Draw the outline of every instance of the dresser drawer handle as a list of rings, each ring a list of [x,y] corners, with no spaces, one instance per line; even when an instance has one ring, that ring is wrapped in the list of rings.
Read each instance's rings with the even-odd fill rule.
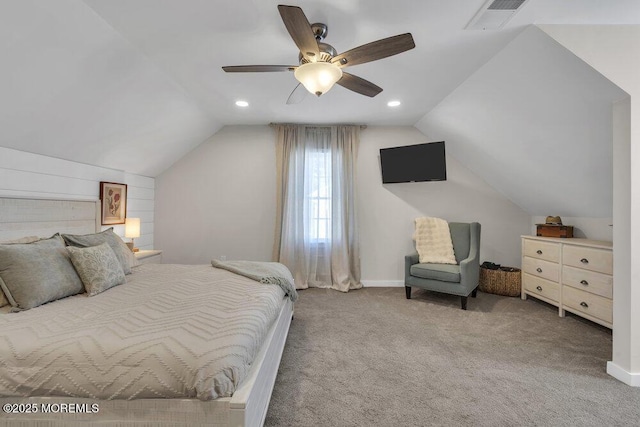
[[[583,301],[583,302],[580,303],[581,306],[585,308],[588,308],[589,307],[587,303]]]
[[[589,285],[588,281],[584,280],[582,280],[581,279],[580,284],[587,286]]]
[[[588,259],[584,258],[583,258],[579,261],[584,264],[588,264],[589,263]]]
[[[542,269],[538,267],[536,270],[539,274],[540,273],[542,272]]]
[[[542,255],[543,252],[541,250],[537,250],[536,252],[538,255]]]
[[[538,286],[535,288],[539,291],[542,291],[544,289],[540,286]]]

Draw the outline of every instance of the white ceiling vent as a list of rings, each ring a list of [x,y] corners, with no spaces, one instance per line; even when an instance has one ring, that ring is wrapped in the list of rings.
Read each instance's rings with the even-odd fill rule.
[[[497,30],[503,27],[528,0],[488,0],[480,9],[467,25],[464,29],[473,30]]]

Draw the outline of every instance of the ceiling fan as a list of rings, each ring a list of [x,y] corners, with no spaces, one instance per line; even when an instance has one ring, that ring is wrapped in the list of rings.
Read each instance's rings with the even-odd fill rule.
[[[226,66],[222,67],[225,72],[270,72],[293,71],[296,78],[300,83],[294,90],[287,100],[287,104],[300,102],[307,92],[299,89],[303,87],[318,97],[327,92],[336,83],[350,90],[366,96],[373,97],[381,92],[382,88],[364,79],[343,71],[346,67],[365,63],[381,59],[404,52],[415,47],[412,35],[408,33],[398,35],[368,43],[339,54],[332,46],[322,41],[327,36],[327,25],[320,23],[310,24],[302,9],[296,6],[279,5],[278,9],[285,26],[299,50],[299,65],[254,65]]]

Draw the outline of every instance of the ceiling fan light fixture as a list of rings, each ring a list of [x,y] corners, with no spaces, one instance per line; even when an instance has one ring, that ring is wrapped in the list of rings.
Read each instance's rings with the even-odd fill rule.
[[[406,51],[415,48],[415,43],[410,32],[374,41],[351,49],[340,54],[330,45],[322,41],[327,34],[327,24],[317,23],[311,24],[300,7],[280,4],[278,8],[282,21],[298,50],[298,65],[254,65],[222,66],[223,70],[228,73],[261,72],[277,72],[294,71],[295,78],[300,82],[296,87],[287,101],[287,104],[295,103],[301,98],[297,93],[305,93],[303,89],[298,90],[301,86],[318,97],[330,90],[336,83],[349,90],[362,95],[373,98],[382,92],[382,88],[364,79],[347,72],[342,73],[342,68],[367,63],[389,57]],[[519,1],[525,2],[530,0],[489,0],[496,3],[504,1],[508,2]]]
[[[328,62],[309,62],[301,65],[297,67],[294,73],[296,79],[310,92],[319,97],[330,90],[336,82],[340,80],[343,74],[341,69],[337,66]]]

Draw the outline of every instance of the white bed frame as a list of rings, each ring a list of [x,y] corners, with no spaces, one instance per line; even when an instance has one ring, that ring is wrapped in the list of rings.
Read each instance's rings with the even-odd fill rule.
[[[232,397],[206,401],[194,399],[143,399],[129,401],[58,397],[0,398],[0,404],[12,403],[19,404],[35,403],[39,404],[98,404],[98,413],[65,413],[7,414],[0,412],[0,426],[6,422],[25,425],[52,426],[79,426],[93,423],[122,426],[206,426],[254,427],[263,426],[293,313],[293,304],[288,298],[284,304],[275,323],[272,327],[245,380],[241,383]],[[0,242],[27,236],[49,237],[57,232],[63,233],[84,234],[100,231],[100,201],[24,199],[0,197]]]

